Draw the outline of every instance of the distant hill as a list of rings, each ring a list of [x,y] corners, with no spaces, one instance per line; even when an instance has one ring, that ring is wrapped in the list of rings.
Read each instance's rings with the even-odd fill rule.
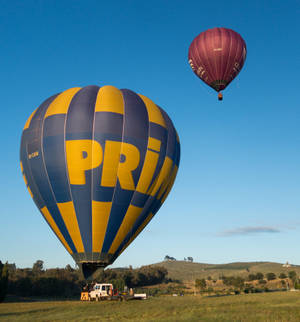
[[[165,267],[168,271],[168,277],[177,280],[185,281],[189,281],[193,280],[197,278],[206,278],[210,276],[214,279],[219,279],[222,275],[229,276],[239,276],[246,277],[250,274],[254,274],[260,272],[264,274],[271,272],[275,273],[278,276],[283,271],[287,276],[289,271],[296,271],[297,275],[300,276],[300,265],[292,265],[288,268],[282,266],[284,265],[280,263],[268,262],[237,262],[225,264],[209,264],[192,262],[182,261],[164,261],[159,263],[153,264],[150,266],[160,266]]]

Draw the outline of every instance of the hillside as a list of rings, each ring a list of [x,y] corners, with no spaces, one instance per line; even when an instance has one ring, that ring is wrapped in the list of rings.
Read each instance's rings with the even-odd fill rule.
[[[260,272],[264,274],[272,272],[278,275],[283,272],[287,275],[289,271],[296,271],[297,275],[300,275],[300,265],[293,265],[289,268],[283,267],[281,263],[267,262],[239,262],[224,264],[210,264],[181,261],[164,261],[159,263],[153,264],[150,266],[160,266],[165,267],[168,271],[168,277],[176,280],[187,281],[193,280],[197,278],[206,278],[210,276],[214,279],[219,279],[219,277],[223,275],[228,276],[237,276],[246,277],[250,274]]]

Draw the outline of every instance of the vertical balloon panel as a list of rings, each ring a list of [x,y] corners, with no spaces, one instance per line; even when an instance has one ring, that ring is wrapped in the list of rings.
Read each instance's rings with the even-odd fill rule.
[[[180,155],[180,145],[177,133],[170,119],[165,112],[148,98],[128,90],[120,90],[112,86],[89,86],[82,88],[72,88],[48,99],[30,116],[23,130],[20,155],[22,171],[26,185],[36,204],[48,224],[77,263],[81,266],[86,278],[99,267],[105,267],[113,262],[145,227],[162,205],[173,185],[179,165]]]

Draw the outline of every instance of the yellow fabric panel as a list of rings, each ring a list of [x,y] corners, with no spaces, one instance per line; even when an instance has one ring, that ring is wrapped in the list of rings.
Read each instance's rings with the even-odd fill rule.
[[[61,203],[57,203],[60,212],[68,231],[78,253],[84,252],[84,248],[81,236],[77,219],[73,202],[71,201],[69,202]]]
[[[23,177],[26,187],[28,184],[25,174],[23,172],[24,169],[23,168],[22,162],[20,162],[20,165],[23,176]]]
[[[153,177],[159,157],[159,154],[149,150],[147,150],[144,163],[139,179],[136,189],[138,192],[146,194]]]
[[[101,252],[106,232],[108,222],[112,204],[112,202],[102,202],[92,200],[92,246],[93,244],[92,251],[95,252]]]
[[[52,217],[47,208],[48,207],[44,207],[41,209],[40,210],[44,216],[46,220],[57,236],[62,243],[70,254],[72,254],[72,251],[61,233],[58,228]]]
[[[152,195],[150,196],[155,196],[155,195],[160,188],[166,179],[167,180],[172,168],[173,161],[168,157],[166,157],[164,161],[163,165],[159,174],[157,178],[150,188],[148,192]]]
[[[37,110],[38,109],[35,109],[28,119],[27,122],[26,122],[23,130],[27,129],[28,127],[29,129],[30,123],[34,115]]]
[[[28,191],[32,199],[33,199],[33,195],[31,190],[29,186],[27,186]],[[26,183],[26,182],[25,181],[25,183]]]
[[[160,110],[152,100],[145,96],[140,94],[138,94],[143,101],[147,109],[148,113],[149,120],[150,122],[158,124],[166,128],[166,124],[162,114]]]
[[[148,148],[156,151],[159,152],[161,147],[161,141],[151,137],[149,137],[148,144]]]
[[[112,244],[108,253],[114,254],[128,233],[133,226],[143,209],[143,208],[138,207],[131,205],[130,205],[127,211],[122,223],[114,240]]]
[[[153,213],[149,213],[149,214],[141,225],[135,233],[130,239],[124,246],[121,251],[119,255],[128,247],[131,243],[141,232],[150,221],[153,217],[154,215]]]
[[[25,174],[23,174],[23,177],[26,187],[28,184]]]
[[[120,90],[113,86],[104,86],[102,87],[101,87],[97,95],[96,103],[95,108],[95,112],[111,112],[115,113],[124,114],[124,102],[122,93]]]
[[[172,169],[171,167],[169,174],[164,180],[159,190],[159,192],[157,196],[157,199],[160,199],[163,194],[167,188],[172,178],[173,171],[174,167],[172,165]]]
[[[84,185],[86,181],[85,174],[85,170],[90,170],[97,167],[101,164],[103,157],[103,151],[101,145],[97,141],[91,140],[67,140],[66,143],[66,155],[67,167],[70,180],[70,184],[77,185]],[[88,155],[86,157],[83,152],[84,152]]]
[[[162,190],[162,194],[164,191],[165,193],[161,201],[161,204],[164,203],[164,202],[168,195],[172,187],[175,180],[178,169],[179,168],[175,165],[173,168],[171,176],[167,186],[166,189]]]
[[[61,114],[66,114],[68,110],[71,101],[75,95],[81,88],[77,87],[76,88],[72,88],[65,91],[58,95],[54,100],[49,106],[45,115],[45,118],[52,115]]]

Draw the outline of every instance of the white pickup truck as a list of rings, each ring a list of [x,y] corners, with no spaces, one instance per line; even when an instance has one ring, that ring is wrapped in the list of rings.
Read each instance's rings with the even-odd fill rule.
[[[108,299],[108,298],[113,296],[114,294],[113,284],[102,284],[96,283],[93,287],[93,289],[89,292],[89,296],[90,300],[94,300],[98,301],[104,299]]]

